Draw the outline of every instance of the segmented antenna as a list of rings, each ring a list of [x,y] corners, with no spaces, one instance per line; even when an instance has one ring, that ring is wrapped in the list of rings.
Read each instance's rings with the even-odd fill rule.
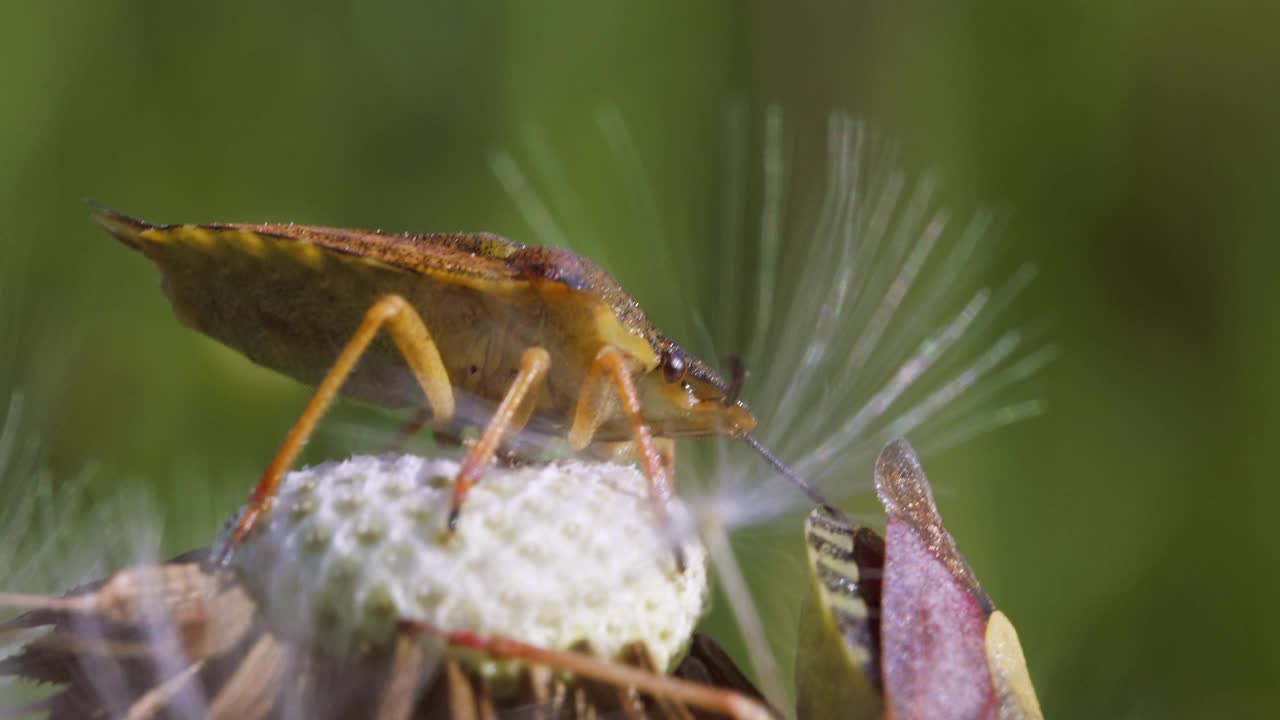
[[[790,468],[751,435],[745,434],[741,438],[759,454],[776,470],[805,493],[813,501],[832,514],[846,521],[847,517],[840,509],[833,505],[817,487]]]

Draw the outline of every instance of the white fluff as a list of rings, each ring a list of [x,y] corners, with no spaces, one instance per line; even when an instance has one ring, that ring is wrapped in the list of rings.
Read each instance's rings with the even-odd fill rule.
[[[404,455],[359,456],[294,472],[286,477],[274,507],[234,555],[233,564],[256,596],[273,627],[333,652],[388,643],[397,620],[418,620],[446,629],[508,636],[540,647],[564,649],[584,640],[600,655],[613,658],[628,642],[644,641],[659,667],[668,668],[681,655],[705,606],[707,580],[703,547],[686,542],[687,570],[675,571],[673,553],[649,505],[646,480],[633,466],[575,461],[519,468],[490,468],[465,501],[457,533],[452,538],[443,532],[458,462]],[[495,672],[500,665],[486,661],[481,670]]]

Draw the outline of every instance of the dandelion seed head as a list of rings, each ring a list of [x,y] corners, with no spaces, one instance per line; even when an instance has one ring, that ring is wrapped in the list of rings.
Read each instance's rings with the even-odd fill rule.
[[[578,461],[514,468],[493,467],[469,494],[455,534],[444,532],[453,487],[435,480],[455,477],[460,465],[454,460],[429,460],[409,455],[358,456],[301,470],[287,475],[271,512],[233,554],[234,567],[277,632],[340,655],[362,645],[387,646],[402,621],[419,621],[434,627],[510,637],[541,647],[567,648],[584,641],[598,654],[613,658],[628,644],[643,640],[659,667],[668,668],[679,657],[704,609],[707,587],[704,552],[698,542],[684,542],[687,569],[676,571],[671,544],[654,519],[645,477],[632,466]],[[511,669],[486,660],[484,673]]]

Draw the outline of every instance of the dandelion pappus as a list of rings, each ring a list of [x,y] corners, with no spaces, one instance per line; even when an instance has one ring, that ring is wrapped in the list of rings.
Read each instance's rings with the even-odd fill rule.
[[[242,541],[276,493],[281,480],[338,393],[383,406],[429,408],[434,425],[452,433],[467,417],[485,418],[485,427],[456,477],[449,522],[452,530],[467,494],[505,439],[526,428],[566,438],[575,451],[603,442],[633,442],[649,482],[651,503],[660,524],[669,525],[665,505],[673,489],[656,439],[721,436],[741,438],[814,499],[827,505],[819,491],[791,472],[749,434],[757,421],[738,398],[740,374],[730,383],[657,329],[632,297],[604,270],[567,249],[528,246],[488,233],[397,234],[282,224],[154,225],[99,206],[93,209],[96,224],[158,265],[165,290],[180,320],[262,364],[318,388],[251,495],[227,552]],[[385,328],[394,344],[374,341]]]

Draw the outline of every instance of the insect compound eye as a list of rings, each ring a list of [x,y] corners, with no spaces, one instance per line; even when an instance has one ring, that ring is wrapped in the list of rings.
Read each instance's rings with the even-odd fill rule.
[[[664,379],[669,383],[674,383],[679,381],[684,375],[686,368],[685,360],[680,353],[673,351],[668,351],[664,353],[663,366]]]

